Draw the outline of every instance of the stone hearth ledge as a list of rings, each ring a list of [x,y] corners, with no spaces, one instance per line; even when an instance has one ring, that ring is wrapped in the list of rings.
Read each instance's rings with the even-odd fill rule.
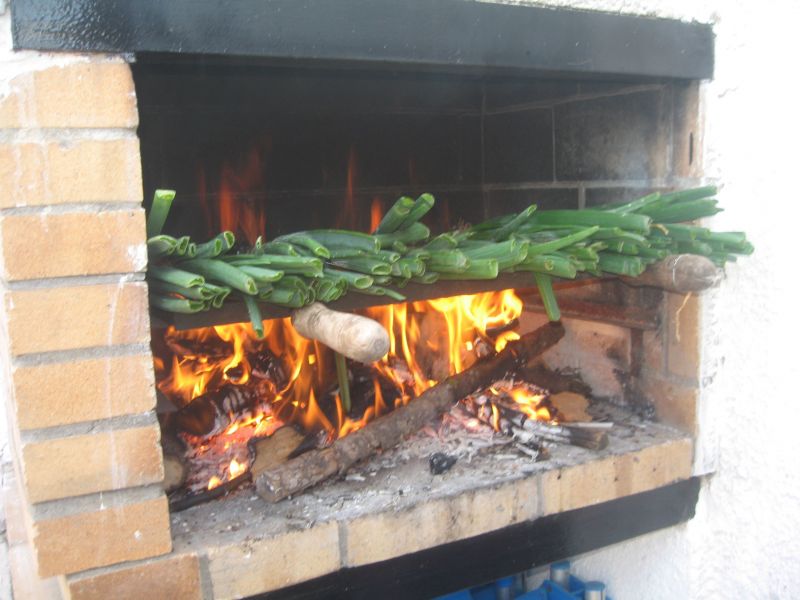
[[[615,427],[608,448],[598,453],[564,445],[552,446],[550,459],[539,463],[515,454],[510,448],[474,456],[470,463],[463,456],[446,475],[432,476],[426,461],[431,451],[446,450],[438,439],[422,435],[359,466],[349,478],[326,483],[295,498],[273,505],[264,502],[252,488],[238,492],[223,502],[214,502],[172,515],[173,556],[198,556],[203,597],[222,599],[241,597],[278,589],[349,567],[372,563],[479,535],[542,516],[584,507],[656,488],[691,477],[693,447],[691,438],[669,427],[628,417],[624,426]],[[67,582],[70,587],[93,576],[108,576],[114,567],[73,576]]]

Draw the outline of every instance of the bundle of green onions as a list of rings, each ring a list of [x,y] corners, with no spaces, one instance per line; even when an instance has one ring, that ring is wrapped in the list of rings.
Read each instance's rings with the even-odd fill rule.
[[[178,238],[160,234],[176,192],[158,189],[147,221],[149,264],[148,274],[152,305],[167,312],[192,313],[221,307],[229,298],[244,301],[257,334],[263,334],[260,302],[297,309],[314,301],[333,302],[347,293],[378,295],[401,301],[406,299],[399,291],[409,282],[430,284],[438,280],[494,280],[501,272],[531,272],[541,294],[549,319],[558,320],[560,316],[552,285],[552,277],[572,279],[580,273],[640,276],[648,265],[677,253],[705,255],[720,266],[754,250],[743,232],[714,232],[699,226],[684,224],[719,212],[713,186],[663,194],[655,193],[628,203],[607,205],[592,209],[536,211],[535,204],[518,213],[493,218],[474,226],[431,237],[430,229],[419,221],[434,205],[433,195],[423,194],[416,199],[401,197],[389,210],[373,233],[326,229],[296,232],[264,242],[260,237],[247,252],[234,251],[235,238],[231,232],[223,232],[208,242],[197,244],[185,236]]]

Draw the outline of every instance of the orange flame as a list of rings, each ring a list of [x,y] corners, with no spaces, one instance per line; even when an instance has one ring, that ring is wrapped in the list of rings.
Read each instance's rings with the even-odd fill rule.
[[[374,232],[377,228],[381,221],[383,216],[383,209],[382,204],[380,199],[376,197],[372,201],[370,211],[370,227],[369,231]]]
[[[512,290],[495,292],[366,309],[366,313],[381,323],[390,334],[390,352],[373,365],[372,388],[374,399],[359,417],[344,414],[339,397],[324,396],[335,384],[330,351],[300,336],[287,319],[265,322],[265,338],[259,341],[249,324],[237,324],[185,331],[167,330],[165,340],[175,353],[169,371],[159,376],[158,389],[181,407],[199,396],[225,384],[246,386],[253,376],[252,357],[267,349],[282,365],[284,382],[275,382],[275,388],[264,406],[253,407],[244,415],[230,414],[233,420],[222,435],[232,444],[245,442],[254,435],[268,435],[286,421],[299,424],[307,431],[325,431],[329,440],[352,433],[392,408],[406,403],[445,377],[462,371],[475,361],[480,348],[485,352],[498,351],[518,335],[508,331],[493,339],[486,330],[508,323],[522,313],[522,302]],[[225,467],[229,479],[246,470],[247,465],[234,458]],[[536,415],[538,400],[513,396],[529,414]],[[394,388],[389,405],[384,390]],[[320,401],[331,402],[328,409]]]

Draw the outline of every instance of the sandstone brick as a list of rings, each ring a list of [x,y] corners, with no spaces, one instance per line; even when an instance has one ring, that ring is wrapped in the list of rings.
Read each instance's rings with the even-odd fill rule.
[[[66,583],[70,600],[138,600],[144,596],[155,599],[186,600],[200,600],[201,594],[199,564],[197,556],[193,554],[181,554],[129,565],[123,565],[79,574],[69,577]]]
[[[145,343],[149,341],[149,321],[146,284],[139,282],[118,283],[15,291],[6,293],[5,300],[11,351],[13,355],[40,352],[122,344]]]
[[[162,496],[154,499],[106,507],[98,510],[39,520],[33,524],[34,537],[33,543],[38,560],[40,577],[46,577],[61,574],[68,574],[127,561],[144,559],[168,553],[171,549],[170,527],[166,497]]]
[[[9,82],[8,93],[0,99],[0,128],[40,127],[45,128],[132,128],[138,124],[138,118],[134,86],[130,68],[126,63],[101,60],[89,60],[70,64],[54,66],[20,75]]]
[[[7,215],[0,219],[0,235],[2,239],[5,277],[8,281],[66,276],[138,272],[146,268],[145,222],[143,209],[108,211],[91,214],[81,212],[58,214],[26,215]]]
[[[692,446],[690,439],[683,439],[661,444],[632,453],[606,456],[602,459],[544,473],[541,477],[542,496],[540,501],[545,515],[581,508],[657,488],[691,476]]]
[[[251,540],[245,545],[222,546],[208,549],[208,567],[214,598],[218,600],[244,597],[280,588],[323,575],[339,569],[340,563],[338,526],[336,522],[315,525],[309,529],[295,531],[272,538]]]
[[[644,331],[643,336],[644,352],[643,365],[648,370],[656,374],[664,374],[666,367],[666,358],[665,345],[662,331]]]
[[[667,309],[668,313],[667,342],[667,370],[672,374],[692,382],[697,382],[699,373],[700,347],[699,321],[700,316],[698,296],[694,295],[687,298],[676,294],[668,294]]]
[[[452,497],[436,499],[400,512],[388,512],[365,516],[347,523],[347,566],[358,566],[392,558],[446,543],[476,536],[536,517],[539,511],[534,480],[520,480],[495,488],[487,488],[475,490]]]
[[[633,456],[630,461],[624,461],[619,470],[617,477],[617,489],[624,495],[643,492],[691,477],[693,457],[693,443],[688,438],[645,448]]]
[[[431,500],[407,510],[392,513],[386,512],[368,515],[347,523],[347,566],[357,566],[380,561],[432,547],[453,539],[450,530],[455,526],[450,520],[450,507],[446,499]]]
[[[146,353],[127,356],[110,357],[63,363],[47,364],[14,368],[12,372],[17,426],[22,430],[55,426],[147,412],[155,407],[154,383],[151,354]]]
[[[151,426],[111,431],[48,440],[24,444],[21,450],[23,469],[28,500],[34,503],[98,492],[150,484],[161,481],[164,475],[158,423]]]
[[[697,413],[698,389],[692,385],[685,385],[660,378],[652,377],[645,377],[642,382],[642,390],[647,398],[652,401],[655,407],[657,416],[659,421],[675,426],[692,435],[696,433],[697,425]]]
[[[0,187],[4,192],[0,199],[0,209],[5,207],[90,202],[140,202],[142,198],[141,166],[138,140],[132,137],[106,141],[88,140],[69,142],[27,143],[9,143],[0,145]]]
[[[608,456],[598,460],[570,467],[545,472],[542,476],[542,494],[541,503],[545,515],[580,508],[614,499],[616,495],[614,484],[616,469],[616,457]]]

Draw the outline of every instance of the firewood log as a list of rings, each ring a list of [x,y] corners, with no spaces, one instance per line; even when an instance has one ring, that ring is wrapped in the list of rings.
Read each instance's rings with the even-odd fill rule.
[[[389,351],[390,343],[388,333],[380,324],[369,318],[349,313],[331,310],[321,303],[313,303],[309,306],[293,311],[292,324],[303,337],[318,341],[347,357],[360,362],[369,363],[380,359]]]
[[[716,285],[722,280],[722,270],[715,265],[709,258],[700,255],[686,254],[670,255],[665,259],[649,266],[645,272],[637,277],[620,277],[626,284],[634,286],[645,286],[656,287],[668,291],[683,294],[703,291]]]
[[[407,405],[377,419],[358,431],[336,441],[328,448],[309,452],[265,472],[255,478],[258,494],[271,503],[298,493],[331,477],[345,472],[355,463],[374,454],[376,450],[394,447],[405,437],[417,431],[425,424],[450,408],[454,403],[476,390],[486,386],[512,368],[529,360],[556,344],[565,335],[561,323],[550,323],[508,344],[504,350],[491,358],[479,362],[461,373],[448,378],[426,391]]]

